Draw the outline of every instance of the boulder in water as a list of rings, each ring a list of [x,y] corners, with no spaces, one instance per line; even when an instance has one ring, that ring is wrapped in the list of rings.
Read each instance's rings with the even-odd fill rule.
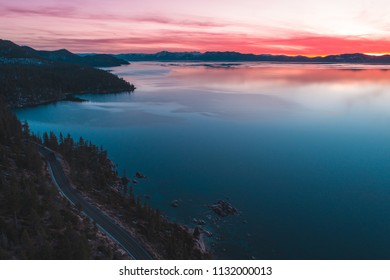
[[[171,206],[175,208],[179,207],[179,201],[178,200],[174,200],[171,202]]]
[[[135,176],[136,178],[141,179],[146,178],[146,176],[140,172],[136,172]]]
[[[192,222],[193,220],[193,224],[194,223],[197,225],[201,226],[206,224],[206,222],[204,220],[200,219],[193,218]]]
[[[225,217],[230,215],[234,215],[238,214],[238,212],[236,208],[235,208],[229,203],[225,201],[221,200],[218,201],[218,202],[210,206],[210,208],[213,212],[222,217]]]

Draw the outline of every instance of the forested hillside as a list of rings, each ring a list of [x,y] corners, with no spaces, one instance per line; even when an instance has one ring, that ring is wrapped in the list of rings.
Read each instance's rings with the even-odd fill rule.
[[[59,140],[54,133],[45,133],[42,139],[35,139],[39,142],[63,155],[70,168],[69,176],[73,183],[84,196],[88,197],[98,205],[104,209],[108,209],[114,216],[120,220],[122,224],[136,234],[139,240],[143,240],[145,245],[149,245],[153,252],[157,253],[158,257],[165,259],[206,259],[211,257],[211,255],[202,251],[198,245],[198,236],[194,236],[190,230],[178,224],[169,222],[157,209],[153,209],[133,193],[131,188],[127,192],[129,180],[126,177],[120,178],[113,163],[108,159],[106,151],[87,141],[82,138],[75,142],[69,134],[65,137],[60,133]]]
[[[203,252],[198,245],[198,237],[184,227],[170,222],[157,210],[152,208],[143,202],[130,191],[126,196],[123,192],[129,181],[119,177],[114,165],[109,159],[106,151],[81,138],[76,143],[70,135],[58,137],[52,133],[43,135],[43,139],[31,135],[27,124],[22,125],[6,107],[5,102],[0,102],[0,259],[67,259],[120,258],[124,256],[103,240],[99,239],[97,227],[88,220],[80,215],[80,210],[73,207],[61,197],[51,181],[45,164],[38,152],[36,143],[41,143],[62,154],[69,167],[69,177],[77,189],[96,204],[110,211],[125,227],[133,230],[135,235],[155,252],[157,256],[166,259],[202,259],[212,257],[207,253]]]
[[[20,107],[34,105],[61,100],[72,94],[91,93],[108,93],[131,92],[136,88],[131,84],[115,75],[107,71],[91,67],[89,66],[114,66],[126,63],[110,56],[100,55],[84,57],[80,57],[65,50],[50,52],[39,52],[26,46],[22,47],[10,41],[0,40],[0,94],[5,100],[8,106],[15,107]],[[115,63],[107,63],[113,60]]]
[[[148,248],[154,252],[154,256],[166,259],[199,259],[210,258],[209,253],[202,250],[199,239],[199,229],[194,236],[192,231],[178,224],[169,222],[159,211],[148,206],[131,192],[125,193],[128,181],[118,176],[115,166],[109,159],[106,151],[82,139],[75,141],[70,135],[58,137],[52,133],[44,134],[42,138],[32,135],[27,124],[21,124],[9,108],[40,104],[65,99],[68,95],[86,93],[108,93],[131,92],[136,88],[126,81],[106,71],[76,64],[62,63],[38,57],[27,47],[20,47],[12,43],[6,42],[6,47],[0,49],[0,259],[108,259],[125,257],[117,244],[99,231],[97,226],[81,215],[81,210],[71,206],[69,202],[60,196],[49,175],[46,163],[39,154],[37,144],[43,144],[55,151],[64,158],[63,164],[67,166],[68,176],[74,187],[98,207],[106,210]]]
[[[69,51],[65,49],[56,50],[52,51],[39,51],[27,46],[20,46],[8,40],[4,40],[0,39],[0,57],[7,58],[33,58],[42,60],[47,61],[53,61],[71,64],[78,64],[83,66],[98,67],[111,67],[129,64],[129,62],[125,60],[115,57],[111,55],[103,54],[93,54],[85,56],[80,56]]]
[[[126,81],[106,71],[98,69],[76,65],[54,63],[40,64],[30,64],[11,63],[7,64],[0,64],[0,95],[4,97],[8,105],[12,107],[20,107],[39,104],[47,102],[51,102],[63,99],[69,94],[86,93],[109,93],[130,92],[134,91],[135,87]]]
[[[35,145],[29,142],[31,140],[26,125],[22,126],[15,116],[6,107],[5,103],[0,100],[0,259],[102,259],[122,258],[122,254],[113,251],[110,245],[98,236],[97,227],[87,219],[81,217],[79,211],[62,199],[50,180],[47,173],[45,163],[41,158]]]

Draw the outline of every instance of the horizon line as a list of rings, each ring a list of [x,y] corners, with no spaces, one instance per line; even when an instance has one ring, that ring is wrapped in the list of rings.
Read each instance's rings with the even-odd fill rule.
[[[251,55],[262,56],[260,55],[269,56],[276,56],[299,57],[304,57],[311,58],[322,57],[333,56],[344,55],[361,54],[369,56],[379,57],[383,56],[390,55],[390,51],[388,52],[374,53],[376,52],[346,52],[340,53],[318,54],[297,54],[275,53],[254,53],[234,51],[178,51],[160,50],[162,51],[150,52],[118,52],[120,53],[115,52],[111,53],[109,52],[73,52],[76,54],[98,54],[121,55],[136,54],[143,55],[141,54],[148,55],[152,55],[165,52],[170,53],[197,53],[201,54],[210,53],[235,53],[245,55]],[[53,50],[51,51],[57,51],[65,48]]]

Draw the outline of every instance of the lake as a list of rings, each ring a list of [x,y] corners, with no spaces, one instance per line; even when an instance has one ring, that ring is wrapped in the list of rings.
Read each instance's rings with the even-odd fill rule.
[[[45,131],[68,133],[77,138],[81,136],[107,149],[111,159],[118,164],[119,174],[125,170],[128,176],[140,171],[148,177],[134,186],[135,191],[153,206],[161,209],[169,219],[194,227],[193,218],[206,220],[205,228],[213,233],[213,237],[204,238],[219,259],[390,259],[390,73],[387,66],[343,65],[315,65],[247,63],[178,63],[139,62],[109,70],[132,83],[138,88],[131,94],[99,95],[83,95],[90,101],[82,103],[64,102],[17,110],[18,117],[29,122],[31,130],[41,134]],[[239,210],[239,215],[220,218],[207,207],[221,199],[226,200]],[[171,207],[172,200],[178,200],[179,208]]]

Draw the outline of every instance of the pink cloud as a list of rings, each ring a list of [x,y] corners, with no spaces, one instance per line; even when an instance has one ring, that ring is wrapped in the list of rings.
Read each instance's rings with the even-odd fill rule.
[[[61,17],[73,17],[76,11],[77,10],[73,7],[68,7],[64,6],[60,7],[52,7],[46,6],[34,8],[11,7],[7,6],[9,7],[2,7],[0,11],[0,15],[3,16],[38,16]]]
[[[163,50],[176,51],[238,51],[244,53],[264,53],[298,55],[296,54],[309,55],[339,54],[341,53],[362,52],[383,53],[390,50],[390,39],[371,40],[366,38],[354,37],[340,37],[308,35],[303,35],[298,32],[294,37],[293,33],[290,38],[264,38],[242,34],[231,34],[201,31],[190,32],[184,31],[166,31],[160,30],[146,34],[137,34],[125,37],[113,37],[75,38],[70,35],[58,37],[49,36],[41,38],[34,45],[35,47],[49,49],[64,47],[77,52],[109,52],[113,53],[134,52],[155,52]]]
[[[228,24],[205,19],[194,20],[190,19],[177,19],[170,17],[155,15],[129,16],[118,14],[113,14],[101,12],[102,13],[80,12],[75,7],[65,6],[59,7],[41,6],[34,8],[13,7],[7,6],[0,9],[0,16],[25,16],[48,17],[53,17],[75,19],[103,20],[106,21],[116,21],[134,23],[150,23],[168,25],[173,25],[177,26],[206,28],[213,27],[224,27]]]
[[[223,27],[227,26],[227,24],[215,22],[208,20],[187,20],[189,19],[181,20],[173,19],[168,17],[156,16],[141,16],[137,17],[134,17],[130,19],[139,22],[147,22],[163,24],[169,24],[183,26],[204,27]]]
[[[123,1],[123,10],[119,9],[118,0],[113,2],[117,4],[113,10],[110,5],[99,1],[87,1],[88,5],[81,1],[71,1],[63,6],[55,1],[47,0],[45,4],[33,1],[24,3],[18,0],[9,1],[8,6],[0,4],[0,33],[7,39],[14,40],[18,43],[28,45],[42,49],[50,49],[67,48],[75,52],[110,52],[114,53],[133,52],[155,52],[163,50],[176,51],[237,51],[245,53],[257,53],[319,55],[358,52],[382,53],[390,52],[390,39],[374,37],[340,36],[322,35],[321,30],[314,31],[310,33],[301,31],[293,24],[280,28],[255,21],[251,22],[243,18],[228,17],[221,19],[217,17],[193,15],[187,16],[181,13],[174,13],[176,6],[171,5],[159,14],[146,4],[151,1],[137,2],[139,13],[134,11],[128,2]],[[214,13],[220,15],[223,7]],[[367,17],[363,13],[362,18]]]

